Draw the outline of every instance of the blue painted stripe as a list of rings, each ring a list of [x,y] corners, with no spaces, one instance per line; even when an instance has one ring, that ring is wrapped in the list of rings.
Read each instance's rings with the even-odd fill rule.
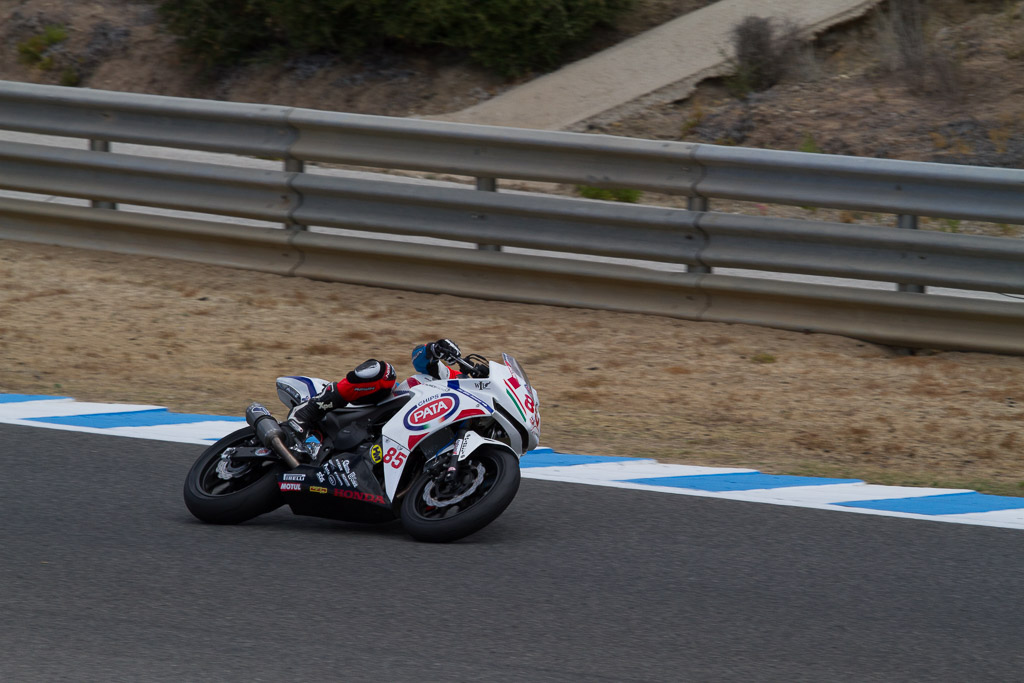
[[[215,421],[245,422],[244,418],[209,415],[172,413],[164,409],[153,409],[150,410],[104,413],[81,415],[29,418],[34,421],[53,424],[97,428],[132,427],[182,424]]]
[[[635,458],[567,454],[558,453],[549,450],[543,451],[539,449],[525,453],[519,464],[521,468],[564,466],[610,462],[635,461]]]
[[[66,399],[70,397],[59,396],[41,395],[13,394],[0,394],[0,403],[13,403],[45,400]]]
[[[929,515],[945,515],[975,513],[1024,508],[1024,498],[996,496],[972,492],[965,492],[910,498],[873,500],[836,503],[841,506]]]
[[[293,379],[297,380],[301,382],[306,386],[310,396],[316,396],[318,393],[314,384],[309,377],[301,376],[288,376],[289,379]]]
[[[626,480],[633,483],[701,490],[712,492],[739,491],[837,484],[860,483],[855,479],[838,479],[781,475],[769,475],[756,472],[748,473],[733,473],[647,478]]]

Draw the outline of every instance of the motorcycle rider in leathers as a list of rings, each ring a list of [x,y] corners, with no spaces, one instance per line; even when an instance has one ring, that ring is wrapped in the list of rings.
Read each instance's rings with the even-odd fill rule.
[[[392,365],[382,360],[369,359],[350,371],[344,379],[329,384],[318,394],[309,400],[294,407],[284,424],[297,434],[302,434],[318,423],[329,411],[349,405],[371,405],[379,402],[390,395],[396,382],[396,374]],[[412,362],[417,373],[426,374],[435,379],[449,379],[457,375],[442,362],[462,356],[459,347],[448,338],[417,346],[412,353]]]

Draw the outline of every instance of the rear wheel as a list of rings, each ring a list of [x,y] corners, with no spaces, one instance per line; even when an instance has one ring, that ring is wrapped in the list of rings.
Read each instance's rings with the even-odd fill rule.
[[[185,505],[194,516],[204,522],[222,524],[236,524],[273,510],[283,504],[276,477],[286,467],[277,460],[252,460],[237,464],[221,457],[229,448],[248,448],[260,446],[252,429],[246,427],[226,436],[204,451],[189,471],[184,488]]]
[[[432,542],[449,542],[465,537],[481,529],[498,517],[509,505],[517,493],[521,478],[518,460],[511,452],[495,446],[482,446],[471,454],[460,466],[459,474],[453,482],[445,483],[442,476],[435,478],[426,473],[421,474],[404,497],[401,506],[401,520],[406,531],[418,540]]]

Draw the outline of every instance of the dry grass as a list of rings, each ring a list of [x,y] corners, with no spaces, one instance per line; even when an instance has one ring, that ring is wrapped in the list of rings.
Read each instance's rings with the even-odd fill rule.
[[[1023,493],[1024,461],[1019,453],[1024,427],[1024,359],[954,352],[902,357],[881,346],[837,337],[616,313],[479,301],[309,281],[180,263],[4,242],[5,269],[0,270],[0,292],[17,283],[20,302],[0,306],[0,392],[61,393],[85,400],[155,403],[182,411],[237,415],[253,399],[278,408],[273,382],[278,375],[296,373],[335,379],[368,357],[388,359],[403,373],[410,373],[409,353],[416,343],[452,335],[465,350],[492,356],[507,350],[522,359],[540,393],[544,412],[544,445],[569,452],[642,456],[695,464],[754,468],[777,473],[823,473],[890,483],[941,483],[995,492]],[[325,315],[324,301],[359,302]],[[185,296],[173,285],[185,281],[199,296]],[[266,309],[267,299],[289,302],[287,308]],[[299,329],[288,321],[319,321]],[[776,358],[776,362],[755,361],[760,354]],[[290,294],[302,288],[304,302]]]
[[[343,350],[340,345],[333,343],[316,343],[305,346],[302,350],[307,354],[313,356],[338,356],[343,355]]]
[[[59,288],[51,288],[28,293],[21,296],[9,298],[2,302],[6,304],[16,304],[25,303],[33,300],[70,294],[71,290],[61,287]]]

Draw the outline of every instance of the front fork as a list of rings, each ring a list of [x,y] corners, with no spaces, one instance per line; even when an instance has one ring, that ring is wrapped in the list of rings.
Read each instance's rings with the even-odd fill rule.
[[[468,430],[464,429],[456,433],[454,443],[456,446],[446,455],[441,455],[436,457],[435,462],[428,464],[426,469],[433,479],[441,486],[449,486],[458,479],[459,463],[459,449],[457,446]]]
[[[456,480],[458,472],[458,454],[456,449],[453,449],[449,455],[447,468],[443,477],[443,482],[446,484],[450,484]]]

